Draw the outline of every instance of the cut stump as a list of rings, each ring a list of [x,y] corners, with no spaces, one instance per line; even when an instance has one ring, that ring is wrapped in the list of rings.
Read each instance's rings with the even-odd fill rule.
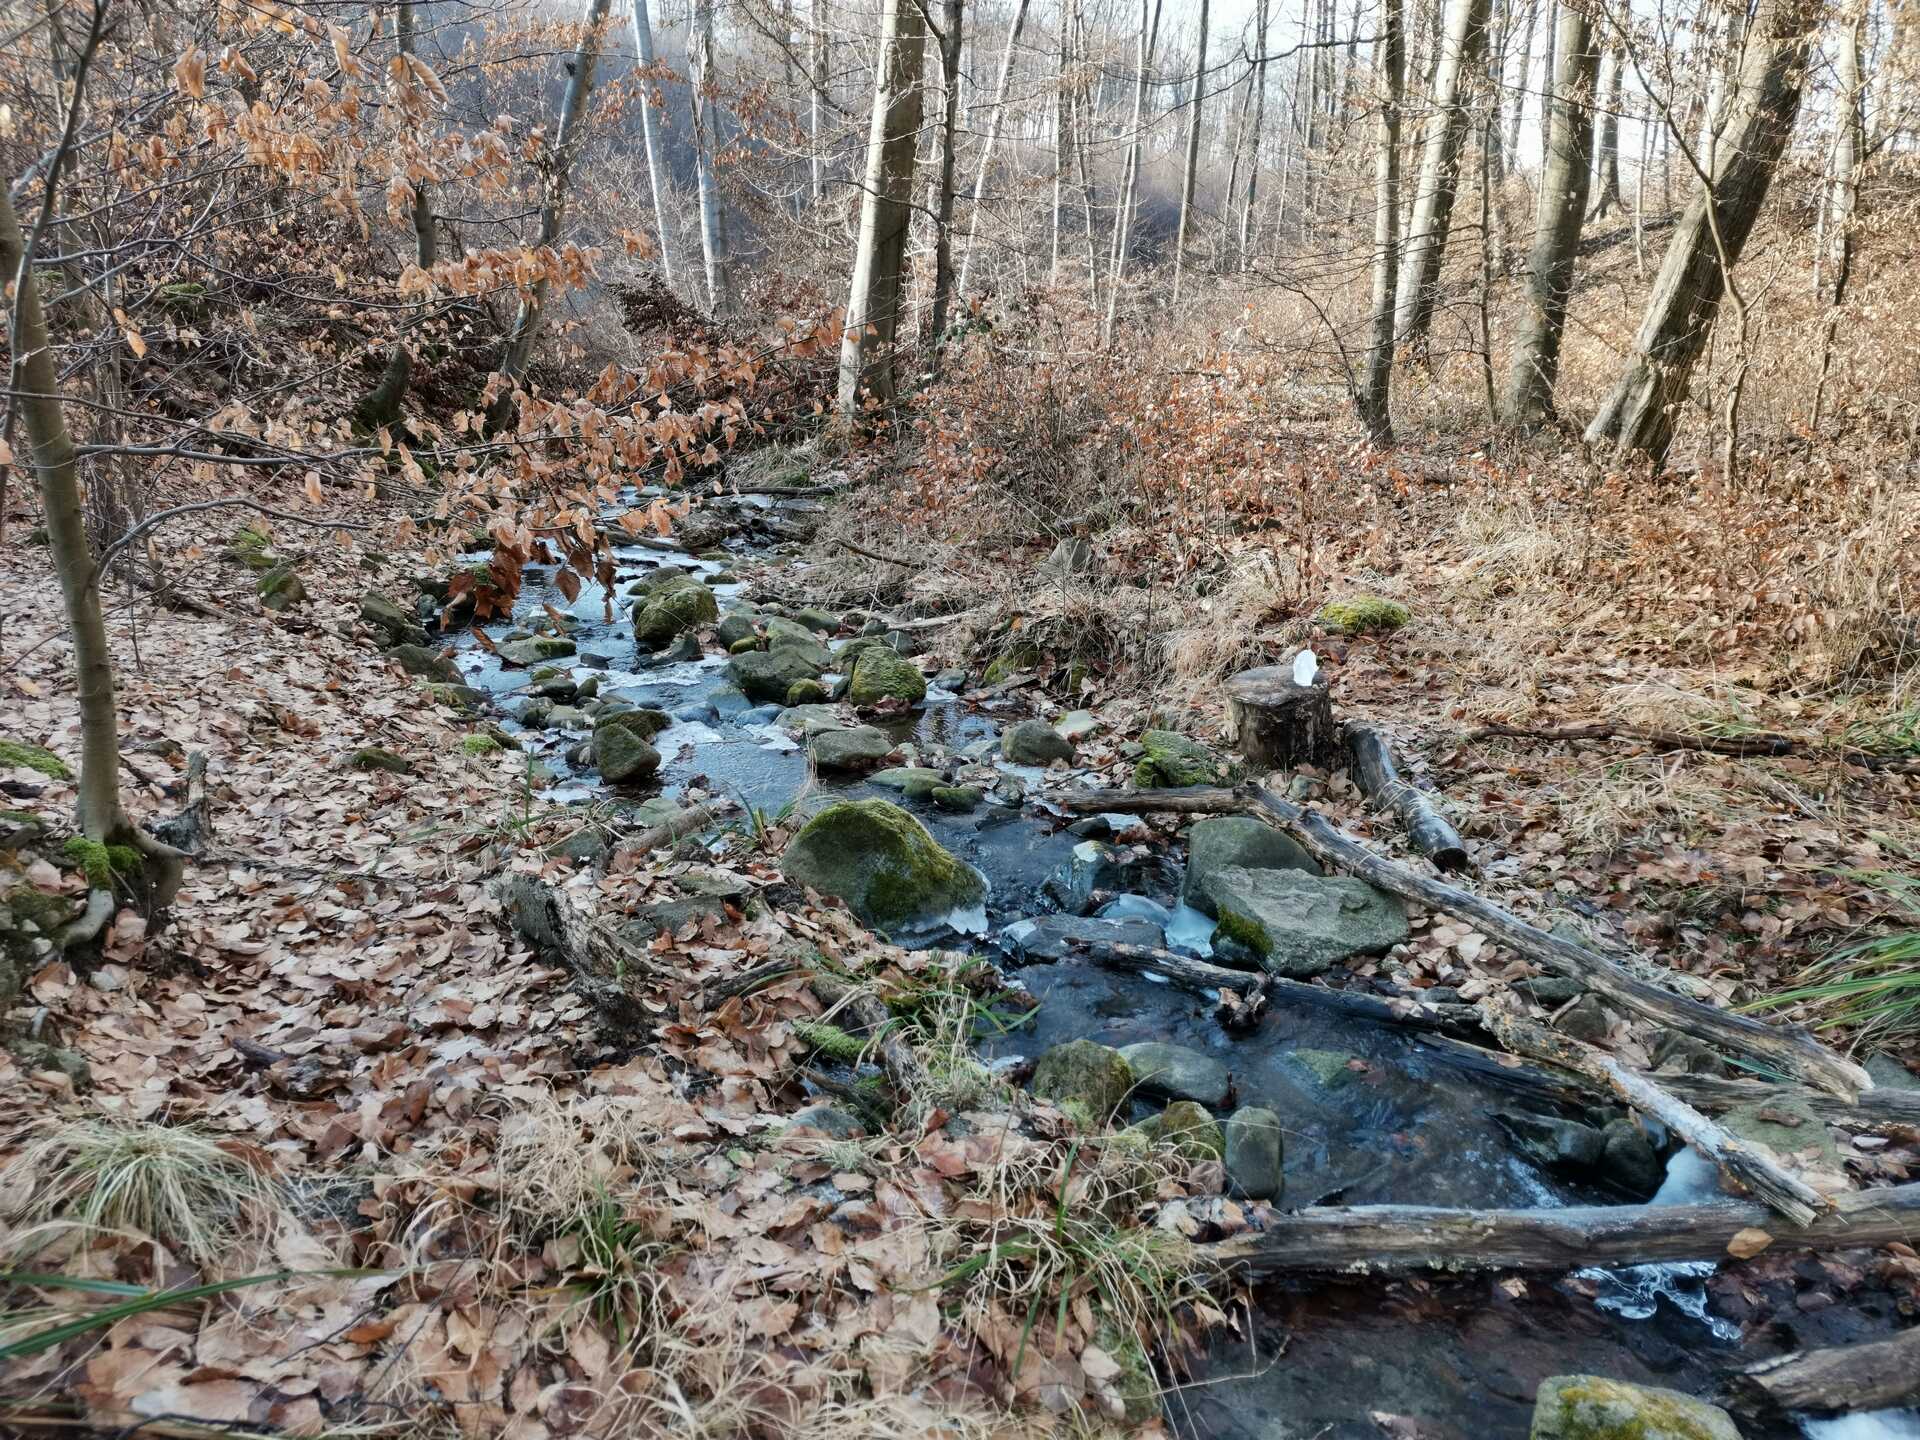
[[[1243,672],[1228,682],[1227,693],[1239,753],[1254,764],[1272,770],[1289,770],[1304,765],[1330,770],[1339,763],[1342,741],[1333,718],[1330,690],[1325,678],[1305,686],[1296,684],[1289,666],[1268,666]]]

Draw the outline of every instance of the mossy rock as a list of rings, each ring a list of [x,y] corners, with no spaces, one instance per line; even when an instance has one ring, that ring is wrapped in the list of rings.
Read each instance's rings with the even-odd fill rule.
[[[1103,1318],[1095,1332],[1094,1343],[1119,1365],[1120,1373],[1105,1383],[1120,1400],[1125,1421],[1131,1425],[1143,1425],[1161,1415],[1161,1389],[1144,1345],[1135,1333],[1126,1330]]]
[[[716,638],[721,646],[731,651],[743,641],[755,642],[748,648],[758,648],[758,634],[754,616],[736,609],[721,617],[716,628]]]
[[[927,920],[983,900],[986,888],[980,876],[940,846],[912,814],[882,799],[829,804],[795,835],[780,863],[787,880],[839,898],[866,923],[888,930]]]
[[[1181,898],[1210,915],[1215,914],[1214,904],[1207,892],[1207,882],[1215,873],[1227,868],[1258,869],[1291,869],[1318,876],[1322,869],[1296,840],[1250,816],[1214,816],[1197,821],[1188,832],[1188,858]]]
[[[464,737],[461,743],[462,753],[471,756],[481,756],[499,752],[504,748],[499,740],[490,734],[479,733]]]
[[[987,667],[982,678],[983,685],[991,687],[1011,678],[1015,675],[1036,668],[1043,660],[1043,653],[1035,646],[1023,644],[1012,647],[995,658]]]
[[[649,592],[644,602],[636,607],[633,622],[636,641],[652,649],[659,649],[679,636],[702,625],[718,620],[718,603],[712,592],[689,577],[683,583],[659,588]]]
[[[0,809],[0,850],[18,849],[34,844],[44,837],[47,829],[46,824],[39,817],[28,812],[9,809]]]
[[[926,696],[926,681],[917,666],[883,645],[864,649],[855,662],[848,694],[852,704],[862,707],[876,706],[889,700],[913,704],[919,704]]]
[[[456,688],[466,689],[460,670],[454,662],[428,646],[411,643],[391,645],[384,653],[409,673]]]
[[[817,679],[820,672],[804,655],[790,647],[776,651],[751,651],[734,655],[728,662],[729,676],[743,693],[753,700],[781,704],[795,682],[802,679]]]
[[[301,578],[291,567],[281,565],[264,572],[257,583],[257,592],[262,606],[269,611],[281,612],[306,603],[308,596]]]
[[[815,608],[804,608],[794,612],[793,619],[811,631],[819,634],[830,635],[838,631],[841,623],[839,617]]]
[[[597,733],[604,729],[624,729],[644,740],[651,740],[674,723],[672,717],[662,710],[645,706],[605,710],[596,717],[593,727]]]
[[[1126,1058],[1117,1050],[1083,1038],[1053,1046],[1040,1057],[1033,1076],[1033,1093],[1063,1107],[1076,1103],[1100,1127],[1129,1099],[1135,1080]]]
[[[609,784],[643,783],[652,779],[660,767],[662,757],[636,726],[602,723],[596,724],[591,744],[593,759],[603,778]],[[623,714],[604,718],[614,720],[628,718]]]
[[[806,678],[795,681],[789,689],[784,702],[790,707],[826,703],[829,697],[826,686],[816,679]]]
[[[405,607],[378,591],[368,590],[361,597],[359,614],[362,621],[383,634],[388,645],[393,646],[405,644],[423,645],[427,637],[416,615]]]
[[[1628,1383],[1600,1376],[1575,1374],[1550,1377],[1540,1382],[1530,1434],[1531,1440],[1740,1440],[1740,1432],[1727,1411],[1676,1390]]]
[[[23,883],[0,889],[0,1017],[17,1001],[24,979],[57,953],[59,933],[81,913],[82,905],[71,897],[46,893],[29,884]]]
[[[956,786],[936,785],[929,791],[929,797],[935,806],[941,809],[958,813],[969,812],[977,808],[984,798],[982,790],[976,786]]]
[[[835,660],[833,652],[821,642],[813,631],[793,620],[777,616],[765,620],[765,637],[768,650],[790,650],[805,657],[818,673],[834,668]]]
[[[423,687],[433,702],[463,714],[470,714],[485,704],[488,699],[487,693],[479,688],[460,684],[437,682],[429,682]]]
[[[1326,603],[1317,616],[1318,622],[1327,629],[1350,636],[1390,632],[1405,626],[1411,620],[1411,612],[1405,605],[1373,594],[1363,593]]]
[[[350,758],[350,763],[354,768],[366,771],[381,771],[408,776],[413,770],[412,762],[390,750],[378,745],[357,749]]]
[[[1144,753],[1136,764],[1133,776],[1135,787],[1141,789],[1172,788],[1215,783],[1225,777],[1228,766],[1204,745],[1171,731],[1154,729],[1144,733],[1139,740]]]
[[[225,552],[226,557],[252,570],[262,572],[272,569],[280,562],[272,549],[271,538],[262,531],[251,526],[243,526],[233,533]]]
[[[1184,1158],[1193,1161],[1222,1160],[1225,1154],[1224,1133],[1220,1124],[1201,1104],[1190,1100],[1175,1100],[1164,1111],[1138,1127],[1157,1144],[1169,1147]]]
[[[206,286],[198,282],[175,282],[157,286],[153,292],[153,301],[170,318],[180,323],[201,324],[208,320],[209,310]]]
[[[51,779],[68,780],[72,779],[72,771],[57,755],[43,747],[26,742],[0,739],[0,769],[11,768],[30,769]]]

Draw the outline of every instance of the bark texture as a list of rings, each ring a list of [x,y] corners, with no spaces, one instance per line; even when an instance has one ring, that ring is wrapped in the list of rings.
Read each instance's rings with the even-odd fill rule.
[[[1029,0],[1017,0],[1001,61],[987,136],[983,144],[972,190],[972,205],[967,242],[963,250],[957,291],[963,301],[968,292],[968,281],[979,231],[985,185],[1004,125],[1008,92],[1017,46],[1029,6]]]
[[[1799,111],[1811,41],[1821,7],[1809,0],[1758,0],[1725,118],[1712,151],[1711,183],[1700,185],[1666,252],[1631,353],[1613,389],[1586,431],[1587,442],[1621,454],[1644,451],[1658,463],[1667,455],[1694,367],[1705,347],[1727,287],[1727,269],[1736,263],[1759,215]]]
[[[662,276],[669,287],[673,284],[672,238],[670,234],[664,197],[669,175],[659,135],[660,120],[657,111],[664,111],[658,81],[644,75],[656,65],[649,10],[650,0],[630,0],[632,32],[636,67],[643,72],[641,118],[653,209],[660,250]],[[820,162],[816,142],[814,163],[816,191],[819,185],[818,172]],[[816,100],[815,120],[817,141],[818,113]]]
[[[1592,17],[1582,8],[1570,6],[1561,11],[1555,43],[1559,70],[1553,78],[1550,103],[1555,116],[1549,151],[1538,194],[1535,225],[1526,278],[1527,306],[1520,319],[1504,403],[1506,421],[1521,428],[1537,428],[1551,420],[1562,333],[1576,267],[1579,239],[1589,191],[1589,154],[1593,131],[1593,103],[1600,52],[1594,41]]]
[[[864,393],[880,404],[891,404],[898,394],[894,365],[906,245],[912,213],[911,198],[916,145],[922,117],[922,74],[926,30],[917,0],[886,0],[866,163],[860,225],[839,368],[838,403],[843,413],[852,414]]]
[[[731,314],[734,304],[730,279],[730,255],[725,208],[719,190],[715,165],[717,108],[714,103],[713,0],[695,0],[691,38],[690,77],[692,92],[692,126],[701,219],[702,245],[711,311],[717,315]]]
[[[1185,146],[1185,155],[1176,242],[1172,301],[1177,307],[1184,271],[1186,246],[1192,231],[1192,217],[1196,190],[1206,68],[1207,35],[1210,13],[1210,0],[1201,0],[1199,19],[1196,62]]]
[[[1365,371],[1356,404],[1370,443],[1382,447],[1392,442],[1391,381],[1394,352],[1400,192],[1400,137],[1405,65],[1404,0],[1384,0],[1383,31],[1379,49],[1375,165],[1375,222],[1371,327]]]

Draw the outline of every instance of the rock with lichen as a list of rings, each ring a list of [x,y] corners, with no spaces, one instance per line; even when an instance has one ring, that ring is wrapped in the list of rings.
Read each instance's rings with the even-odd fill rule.
[[[1538,1387],[1529,1440],[1740,1440],[1740,1432],[1726,1410],[1676,1390],[1634,1384],[1600,1376],[1575,1374],[1547,1377]]]
[[[1119,1051],[1083,1038],[1050,1047],[1037,1061],[1032,1082],[1033,1093],[1073,1113],[1082,1114],[1097,1126],[1102,1126],[1128,1101],[1136,1080],[1125,1056]]]
[[[985,883],[978,874],[939,845],[914,816],[887,801],[876,799],[830,804],[813,817],[791,841],[780,863],[787,880],[838,898],[866,923],[890,930],[934,919],[959,908],[979,903],[985,896]]]

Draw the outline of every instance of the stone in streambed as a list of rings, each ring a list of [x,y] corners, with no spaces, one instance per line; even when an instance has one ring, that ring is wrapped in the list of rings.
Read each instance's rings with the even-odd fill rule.
[[[1056,1104],[1095,1126],[1102,1126],[1127,1100],[1135,1083],[1129,1065],[1119,1051],[1085,1039],[1055,1045],[1039,1058],[1033,1077],[1033,1094]]]
[[[1216,914],[1205,883],[1220,870],[1234,867],[1251,870],[1288,869],[1311,875],[1321,875],[1321,869],[1307,852],[1290,837],[1250,816],[1218,816],[1198,820],[1188,831],[1188,859],[1181,897],[1186,903],[1211,915]]]
[[[1097,734],[1105,728],[1104,724],[1092,711],[1081,709],[1068,712],[1055,722],[1054,729],[1074,745]]]
[[[496,648],[497,655],[505,664],[525,668],[534,668],[549,660],[572,656],[577,652],[575,642],[566,638],[547,636],[533,636],[527,638],[502,642]]]
[[[817,769],[832,771],[864,770],[880,764],[895,748],[894,740],[871,725],[826,730],[814,736],[808,744],[808,752]]]
[[[1552,1173],[1574,1176],[1590,1175],[1601,1163],[1606,1150],[1606,1138],[1600,1130],[1577,1122],[1528,1113],[1496,1112],[1495,1118],[1512,1139],[1516,1147],[1530,1162]]]
[[[1202,1105],[1190,1100],[1174,1100],[1164,1111],[1133,1128],[1155,1143],[1172,1148],[1184,1158],[1196,1161],[1224,1159],[1225,1143],[1222,1127]]]
[[[604,714],[595,722],[591,748],[594,763],[609,784],[641,783],[652,778],[662,764],[659,752],[648,742],[672,721],[658,710],[632,710]]]
[[[1226,1065],[1186,1046],[1150,1041],[1120,1047],[1120,1053],[1127,1061],[1141,1089],[1147,1092],[1209,1106],[1225,1105],[1229,1090],[1229,1075]]]
[[[1001,737],[1001,753],[1009,763],[1031,766],[1046,767],[1056,760],[1071,763],[1075,755],[1073,743],[1044,721],[1029,718],[1009,727]]]
[[[978,786],[941,786],[933,786],[929,796],[937,808],[958,813],[968,812],[976,808],[983,800],[983,793]]]
[[[930,795],[932,790],[946,783],[940,771],[926,767],[907,766],[884,769],[875,773],[870,778],[871,783],[911,795],[916,789],[922,797]]]
[[[781,650],[753,651],[734,655],[728,662],[729,677],[749,699],[764,702],[783,703],[793,684],[801,679],[817,679],[820,672],[805,656],[790,647]]]
[[[1000,939],[1017,954],[1028,959],[1060,959],[1070,953],[1074,945],[1084,943],[1121,944],[1158,948],[1164,946],[1164,933],[1160,927],[1147,920],[1136,918],[1114,919],[1086,918],[1064,915],[1046,915],[1016,922],[1001,930]]]
[[[461,673],[453,661],[424,645],[409,643],[392,645],[385,652],[386,656],[411,674],[455,686],[463,685]]]
[[[1144,732],[1139,742],[1143,752],[1136,764],[1133,777],[1135,786],[1140,789],[1171,788],[1214,783],[1226,777],[1227,765],[1204,745],[1171,731],[1155,729]]]
[[[816,679],[802,679],[794,682],[787,693],[786,702],[789,707],[826,703],[829,698],[828,688]]]
[[[794,612],[793,619],[810,630],[818,634],[831,635],[840,629],[840,618],[825,611],[813,608],[806,608]]]
[[[1549,1377],[1539,1384],[1529,1440],[1741,1440],[1739,1430],[1726,1410],[1672,1389],[1632,1384],[1599,1376],[1574,1374]]]
[[[635,640],[648,648],[659,649],[683,634],[701,625],[712,623],[718,619],[718,603],[712,592],[691,577],[682,575],[649,587],[643,600],[636,604],[633,617]]]
[[[1254,870],[1229,866],[1207,876],[1204,893],[1220,922],[1216,933],[1247,946],[1270,972],[1289,978],[1310,978],[1353,956],[1382,953],[1407,939],[1409,930],[1400,900],[1353,878],[1312,876],[1293,870]]]
[[[830,804],[805,825],[790,843],[780,865],[786,879],[840,899],[867,924],[889,929],[935,918],[985,899],[985,884],[978,874],[942,848],[910,813],[881,799]]]
[[[1637,1121],[1630,1117],[1619,1117],[1603,1126],[1604,1148],[1600,1164],[1601,1178],[1638,1202],[1647,1200],[1658,1190],[1665,1177],[1665,1169],[1655,1148]]]
[[[777,652],[785,650],[804,657],[816,675],[833,668],[834,656],[817,638],[813,632],[795,621],[779,617],[767,619],[765,633],[768,650]]]
[[[716,637],[722,647],[730,650],[745,639],[755,641],[757,649],[758,634],[753,616],[738,609],[729,612],[720,619],[716,628]]]
[[[916,705],[925,699],[926,683],[918,668],[909,661],[884,647],[870,647],[860,652],[851,675],[848,696],[852,703],[861,707],[875,706],[890,700]]]
[[[1273,1110],[1262,1107],[1242,1107],[1229,1118],[1224,1128],[1226,1168],[1230,1182],[1241,1193],[1252,1199],[1277,1199],[1283,1191],[1283,1138],[1279,1118]]]

